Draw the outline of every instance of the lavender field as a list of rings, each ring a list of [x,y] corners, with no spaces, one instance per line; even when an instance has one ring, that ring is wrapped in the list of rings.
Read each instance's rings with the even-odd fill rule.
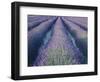
[[[87,60],[88,59],[87,48],[88,47],[87,44],[88,39],[87,35],[88,31],[88,18],[86,17],[81,17],[63,16],[46,16],[32,15],[28,15],[28,30],[27,28],[28,34],[28,66],[45,66],[62,65],[71,65],[82,64],[86,64],[88,63]]]

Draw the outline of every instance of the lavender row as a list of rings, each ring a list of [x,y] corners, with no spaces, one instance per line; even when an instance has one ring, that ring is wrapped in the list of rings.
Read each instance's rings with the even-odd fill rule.
[[[32,66],[38,54],[38,49],[42,43],[43,39],[48,31],[52,28],[51,27],[55,21],[56,19],[56,17],[52,17],[54,18],[50,17],[52,18],[48,20],[40,24],[40,25],[33,29],[29,31],[28,32],[28,65],[31,66]]]
[[[49,34],[46,34],[50,37],[48,38],[49,37],[45,37],[45,39],[41,46],[40,47],[38,53],[38,55],[33,65],[33,66],[37,66],[52,65],[65,65],[78,64],[82,64],[84,61],[84,56],[83,54],[79,49],[76,44],[75,40],[71,34],[70,33],[68,29],[66,29],[66,28],[63,24],[62,19],[61,21],[61,17],[58,17],[58,18],[54,26],[53,26],[51,31],[49,31]],[[48,42],[45,42],[46,41]]]
[[[88,38],[87,34],[89,33],[81,28],[80,27],[80,26],[72,22],[71,22],[63,17],[62,18],[63,24],[64,24],[66,28],[70,33],[73,37],[77,46],[82,53],[84,54],[85,58],[83,63],[87,63],[87,53],[88,49],[87,51],[87,45],[88,39],[86,38]]]
[[[64,18],[77,25],[81,28],[86,31],[89,29],[87,27],[88,23],[88,18],[86,17],[64,17]]]
[[[54,18],[53,17],[47,16],[48,17],[44,16],[37,16],[39,17],[35,16],[28,16],[28,31],[29,31],[37,26],[43,22],[44,22],[50,19],[50,18]]]

